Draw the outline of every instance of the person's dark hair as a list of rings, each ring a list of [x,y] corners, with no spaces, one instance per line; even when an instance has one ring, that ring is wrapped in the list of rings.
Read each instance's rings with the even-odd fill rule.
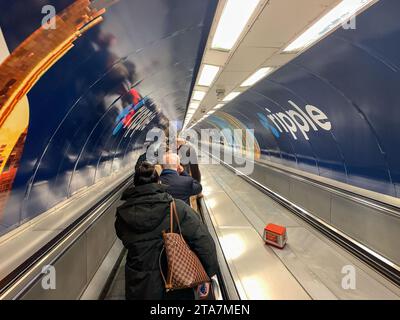
[[[134,176],[134,185],[137,186],[143,185],[151,183],[157,183],[159,180],[159,176],[156,170],[154,165],[148,162],[144,161],[140,165],[136,170]]]

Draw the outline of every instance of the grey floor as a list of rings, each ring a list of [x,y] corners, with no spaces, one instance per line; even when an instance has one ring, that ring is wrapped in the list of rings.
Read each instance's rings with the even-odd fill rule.
[[[229,266],[242,299],[399,299],[400,292],[398,288],[343,249],[332,242],[279,204],[226,168],[220,165],[202,165],[201,169],[206,203]],[[268,222],[287,226],[288,243],[283,250],[266,245],[262,239],[263,229]],[[349,270],[354,271],[355,289],[342,287],[342,282],[347,283],[345,277]]]

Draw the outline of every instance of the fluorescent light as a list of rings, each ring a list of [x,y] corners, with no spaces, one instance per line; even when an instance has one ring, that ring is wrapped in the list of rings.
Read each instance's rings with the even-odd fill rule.
[[[308,46],[321,38],[339,25],[347,21],[351,17],[368,4],[376,0],[343,0],[343,1],[326,14],[284,49],[285,52],[289,52],[298,51]]]
[[[220,67],[211,65],[204,64],[198,83],[198,85],[203,86],[209,86],[211,85],[220,69]]]
[[[199,107],[200,103],[198,102],[191,102],[189,105],[189,109],[197,109]]]
[[[253,85],[266,76],[270,73],[272,72],[273,68],[271,67],[263,67],[265,68],[261,68],[250,76],[250,77],[241,84],[241,87],[249,87]]]
[[[223,100],[223,101],[227,102],[225,101],[230,101],[234,99],[239,95],[242,93],[240,92],[232,92],[228,94]]]
[[[221,17],[217,26],[215,34],[212,41],[212,48],[217,49],[230,50],[235,44],[241,34],[247,23],[257,6],[260,0],[228,0],[223,11]]]
[[[207,112],[207,115],[210,115],[214,113],[216,111],[214,110],[209,110],[211,111]]]
[[[219,109],[223,107],[225,105],[221,103],[219,104],[218,104],[213,108],[215,109]]]
[[[201,101],[204,97],[206,93],[202,91],[194,91],[192,98],[194,100],[196,100]]]

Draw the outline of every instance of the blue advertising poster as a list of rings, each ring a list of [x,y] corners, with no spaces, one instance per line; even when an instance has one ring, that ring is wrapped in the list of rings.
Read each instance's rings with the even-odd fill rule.
[[[115,172],[132,170],[147,133],[150,129],[168,124],[167,119],[178,119],[183,118],[193,79],[202,54],[217,2],[212,0],[197,1],[129,0],[95,2],[100,5],[110,3],[106,9],[88,5],[89,1],[77,0],[57,0],[43,1],[2,1],[0,5],[1,48],[7,48],[7,52],[1,55],[5,57],[11,54],[1,66],[1,97],[11,97],[15,87],[24,87],[24,99],[8,99],[0,111],[0,235],[50,209],[83,188],[91,185]],[[43,20],[53,10],[57,15],[52,29],[52,19],[43,24]]]
[[[400,96],[399,92],[400,76],[400,25],[398,17],[400,10],[400,1],[384,0],[378,2],[357,17],[357,27],[353,30],[338,29],[290,62],[259,82],[200,124],[198,128],[214,127],[219,128],[233,128],[232,122],[238,121],[246,128],[255,130],[255,137],[259,146],[262,158],[299,170],[368,190],[400,198],[399,182],[400,178]]]

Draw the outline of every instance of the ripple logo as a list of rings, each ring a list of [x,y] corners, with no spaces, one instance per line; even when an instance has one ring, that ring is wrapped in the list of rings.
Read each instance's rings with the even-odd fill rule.
[[[264,114],[260,113],[257,113],[258,116],[261,123],[265,128],[270,130],[273,135],[277,138],[281,137],[279,132],[275,127],[270,124],[267,118]]]
[[[324,113],[318,108],[312,105],[306,105],[304,111],[290,99],[288,102],[294,109],[283,112],[273,113],[267,108],[264,109],[270,114],[266,115],[261,113],[257,113],[260,121],[263,126],[271,131],[276,138],[279,138],[283,132],[290,133],[293,139],[297,140],[299,132],[301,133],[306,140],[310,140],[308,134],[310,130],[315,131],[321,129],[329,132],[332,128],[331,123],[325,113]]]

